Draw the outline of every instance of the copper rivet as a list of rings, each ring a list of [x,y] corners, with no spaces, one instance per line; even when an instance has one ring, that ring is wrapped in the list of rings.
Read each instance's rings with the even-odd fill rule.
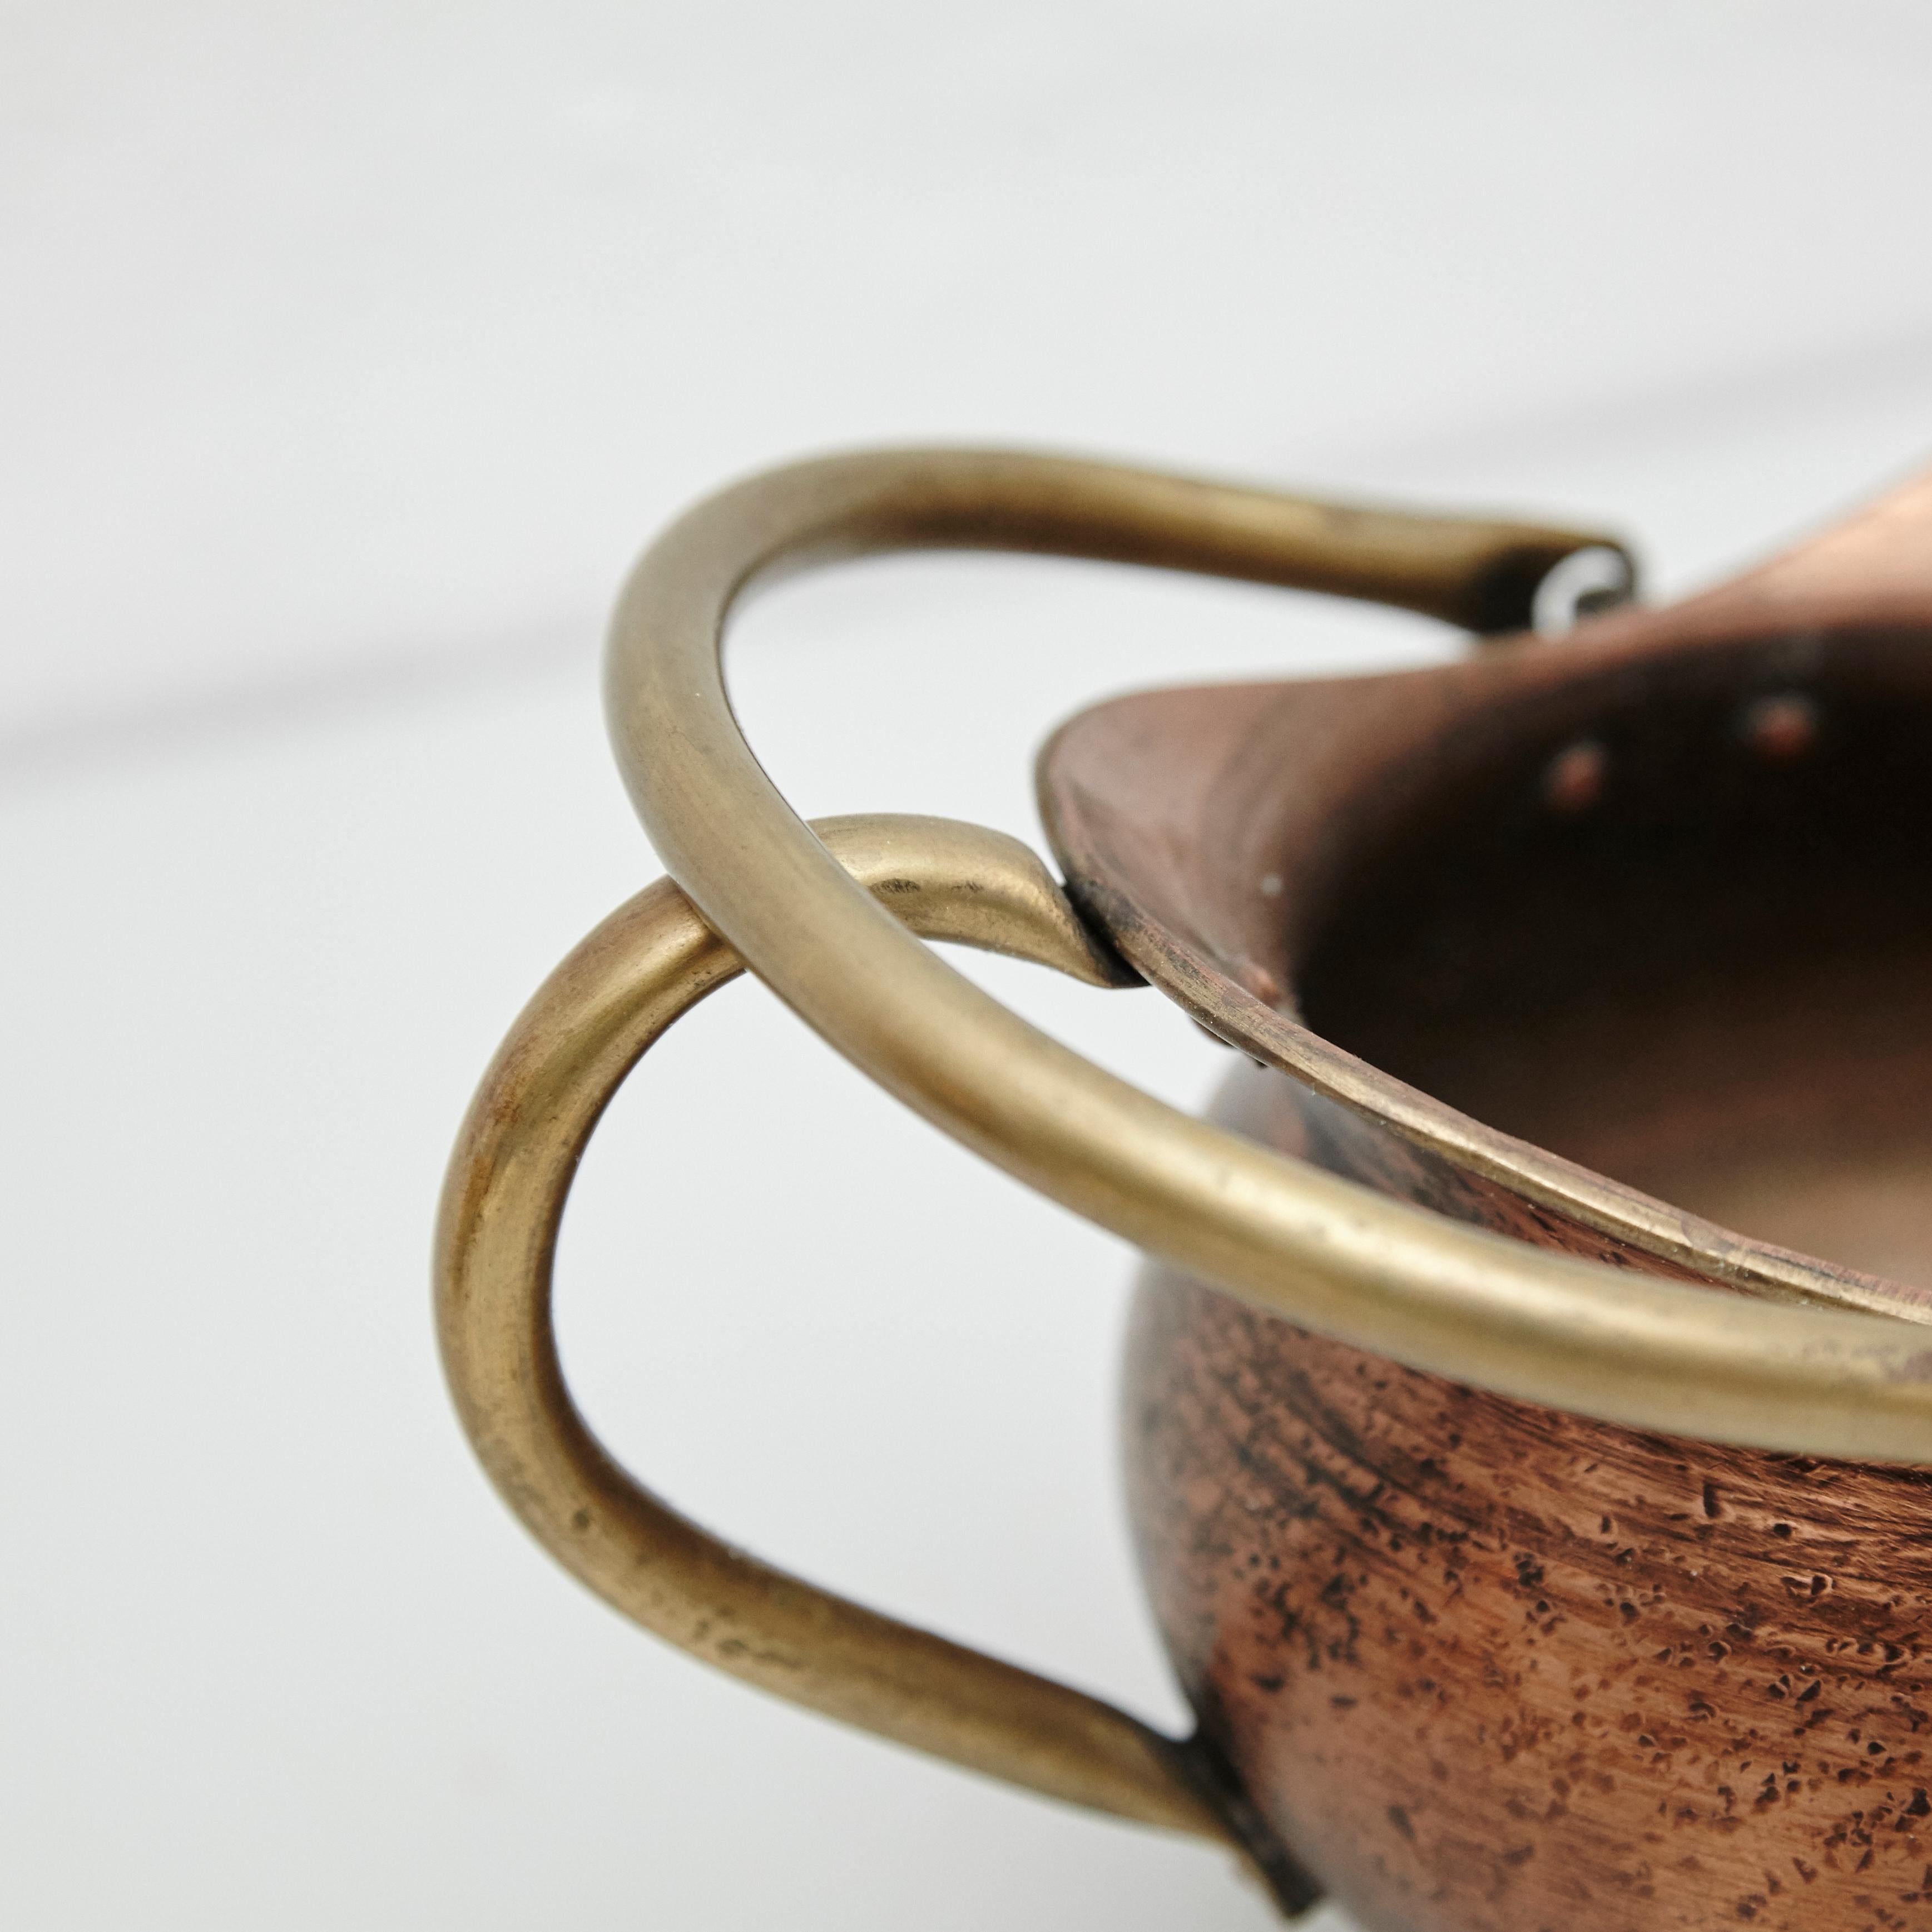
[[[1594,805],[1602,796],[1607,773],[1608,757],[1602,745],[1594,740],[1582,740],[1570,746],[1552,759],[1544,774],[1543,787],[1545,801],[1552,810],[1567,814],[1580,813]]]
[[[1263,1003],[1273,1004],[1282,998],[1282,988],[1278,978],[1266,968],[1250,961],[1240,967],[1237,976],[1244,988]]]
[[[1768,761],[1786,762],[1800,758],[1813,748],[1818,734],[1818,710],[1812,700],[1798,693],[1781,693],[1761,697],[1747,706],[1741,719],[1743,737],[1750,749]]]

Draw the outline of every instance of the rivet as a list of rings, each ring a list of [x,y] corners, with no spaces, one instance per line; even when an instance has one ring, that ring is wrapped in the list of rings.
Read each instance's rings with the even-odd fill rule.
[[[1816,743],[1819,727],[1817,706],[1811,699],[1799,693],[1779,693],[1760,698],[1747,706],[1740,720],[1742,734],[1749,748],[1768,761],[1781,763],[1793,760],[1807,754]]]
[[[1567,815],[1582,813],[1598,802],[1603,794],[1607,776],[1608,758],[1604,746],[1594,740],[1580,740],[1553,757],[1544,772],[1543,786],[1544,800],[1552,810]]]
[[[1250,961],[1243,964],[1236,973],[1238,981],[1257,999],[1267,1004],[1273,1005],[1282,998],[1282,984],[1273,973],[1258,964]]]

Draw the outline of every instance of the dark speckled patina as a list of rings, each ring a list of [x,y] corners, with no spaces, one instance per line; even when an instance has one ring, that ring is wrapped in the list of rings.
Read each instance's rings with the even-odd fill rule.
[[[1257,1139],[1438,1211],[1544,1246],[1708,1284],[1749,1324],[1761,1298],[1822,1299],[1932,1318],[1932,484],[1921,482],[1780,564],[1670,610],[1605,618],[1564,646],[1524,645],[1439,670],[1374,679],[1155,693],[1102,706],[1062,730],[1042,759],[1042,803],[1072,892],[1133,964],[1246,1056],[1216,1112]],[[1742,1924],[1785,1932],[1932,1927],[1932,1479],[1924,1473],[1725,1448],[1633,1430],[1469,1390],[1314,1336],[1157,1268],[1136,1303],[1124,1408],[1132,1504],[1153,1601],[1203,1728],[1292,1854],[1375,1932],[1647,1932]]]
[[[1932,1481],[1921,1472],[1809,1461],[1647,1436],[1471,1390],[1309,1335],[1200,1286],[1156,1272],[1137,1301],[1126,1378],[1130,1498],[1157,1614],[1190,1698],[1294,1854],[1371,1927],[1446,1931],[1580,1927],[1640,1932],[1744,1922],[1781,1929],[1932,1925]],[[1237,1079],[1239,1099],[1286,1082],[1253,1071]]]

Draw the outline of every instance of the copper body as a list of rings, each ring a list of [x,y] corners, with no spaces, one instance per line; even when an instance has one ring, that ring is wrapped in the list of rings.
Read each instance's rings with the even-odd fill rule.
[[[1924,1321],[1932,1307],[1932,520],[1924,485],[1756,576],[1667,611],[1602,618],[1570,640],[1384,679],[1162,692],[1106,704],[1066,727],[1042,760],[1046,814],[1075,899],[1136,965],[1246,1056],[1216,1114],[1262,1142],[1446,1214],[1548,1247],[1733,1291],[1741,1331],[1767,1298],[1849,1300]],[[1138,1298],[1124,1409],[1131,1501],[1150,1594],[1202,1728],[1294,1858],[1375,1932],[1641,1932],[1742,1923],[1794,1932],[1932,1925],[1932,1478],[1918,1471],[1708,1445],[1473,1390],[1304,1330],[1157,1266]]]

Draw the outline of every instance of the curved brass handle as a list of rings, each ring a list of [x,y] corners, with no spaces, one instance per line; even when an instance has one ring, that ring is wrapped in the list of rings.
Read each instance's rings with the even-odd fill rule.
[[[606,684],[614,748],[634,802],[671,874],[751,968],[839,1051],[930,1120],[1019,1178],[1136,1245],[1314,1330],[1476,1386],[1634,1426],[1772,1449],[1908,1462],[1932,1461],[1932,1349],[1921,1327],[1875,1314],[1759,1302],[1561,1256],[1449,1220],[1296,1162],[1164,1106],[1040,1034],[954,970],[879,907],[790,808],[758,765],[730,711],[719,661],[724,624],[735,600],[758,578],[831,556],[892,547],[1001,547],[1136,561],[1375,597],[1466,620],[1504,610],[1496,586],[1514,585],[1522,615],[1540,573],[1598,537],[1342,509],[1073,460],[986,452],[910,452],[832,458],[753,478],[690,511],[645,554],[626,590],[613,630]]]
[[[465,1430],[496,1487],[535,1536],[572,1573],[634,1621],[716,1666],[768,1690],[925,1751],[1062,1799],[1228,1844],[1292,1910],[1314,1896],[1216,1777],[1199,1747],[1171,1740],[1101,1701],[832,1596],[723,1545],[636,1484],[601,1446],[570,1400],[550,1323],[552,1263],[563,1206],[584,1148],[612,1094],[648,1048],[681,1015],[742,968],[668,880],[642,892],[597,928],[553,974],[514,1025],[472,1102],[452,1162],[436,1234],[438,1328],[446,1372]],[[931,819],[868,818],[821,823],[825,846],[916,932],[1028,957],[1100,986],[1137,982],[1095,944],[1033,853],[1004,835]]]

